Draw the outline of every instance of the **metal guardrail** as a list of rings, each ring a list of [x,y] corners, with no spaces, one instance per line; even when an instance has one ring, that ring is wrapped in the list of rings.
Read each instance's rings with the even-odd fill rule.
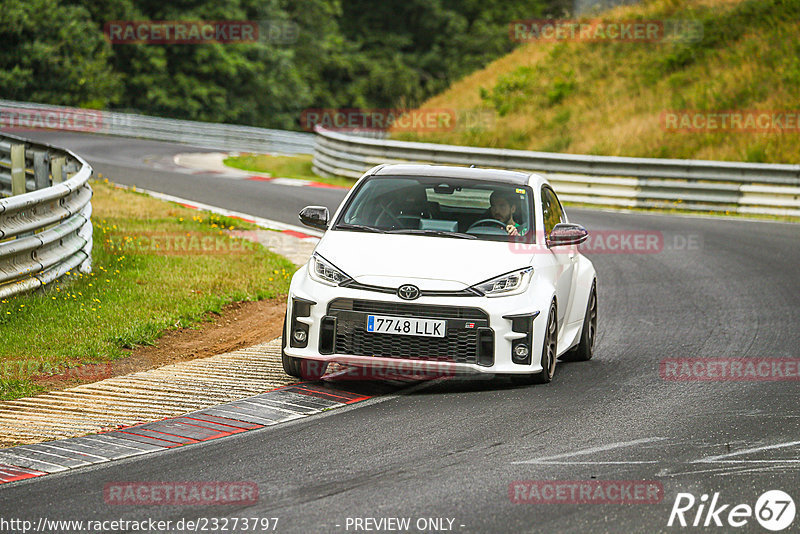
[[[4,100],[0,99],[0,127],[23,130],[45,128],[68,131],[76,131],[181,143],[209,149],[248,152],[294,154],[312,154],[314,145],[314,134],[219,123],[211,123],[161,118],[135,114],[90,110]]]
[[[541,172],[556,186],[561,199],[572,202],[624,207],[677,208],[691,210],[787,216],[800,216],[800,165],[739,163],[696,160],[659,159],[577,155],[373,139],[335,132],[318,127],[313,162],[313,170],[319,175],[357,178],[376,164],[413,162],[468,165]]]
[[[71,152],[39,143],[33,143],[14,136],[0,134],[0,192],[6,198],[0,198],[0,299],[44,286],[72,270],[90,272],[92,243],[91,204],[92,191],[88,181],[92,174],[92,168],[82,159]]]

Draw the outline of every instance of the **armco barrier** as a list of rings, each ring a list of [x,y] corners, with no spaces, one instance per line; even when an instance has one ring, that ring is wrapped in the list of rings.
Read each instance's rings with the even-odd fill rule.
[[[67,131],[77,131],[182,143],[207,149],[267,153],[298,154],[312,154],[314,139],[313,134],[235,125],[160,118],[135,114],[90,110],[4,100],[0,99],[0,128],[20,130],[44,128]]]
[[[561,198],[567,201],[621,207],[675,208],[691,210],[787,216],[800,216],[800,165],[770,164],[576,155],[373,139],[336,132],[317,127],[313,164],[314,171],[320,175],[356,178],[371,167],[383,163],[415,162],[480,166],[541,172],[556,186]]]
[[[88,183],[93,171],[84,160],[68,151],[3,134],[0,137],[0,192],[4,198],[0,198],[0,299],[40,287],[57,279],[72,269],[87,272],[91,269],[92,225],[90,219],[92,190]]]

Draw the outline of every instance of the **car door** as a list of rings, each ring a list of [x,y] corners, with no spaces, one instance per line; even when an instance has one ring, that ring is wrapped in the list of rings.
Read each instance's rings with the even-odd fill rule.
[[[558,306],[557,319],[558,317],[559,336],[566,325],[566,320],[571,306],[573,283],[577,261],[577,252],[575,246],[548,246],[549,251],[556,266],[555,271],[555,282]],[[554,191],[546,184],[542,189],[541,196],[545,238],[549,240],[550,233],[556,224],[568,222],[566,215]]]

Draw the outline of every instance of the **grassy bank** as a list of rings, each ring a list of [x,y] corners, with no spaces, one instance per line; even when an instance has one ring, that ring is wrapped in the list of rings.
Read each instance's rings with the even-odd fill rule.
[[[686,110],[703,113],[748,110],[797,112],[800,92],[800,3],[778,0],[650,0],[634,6],[621,7],[605,13],[606,20],[655,20],[690,19],[703,28],[700,39],[670,40],[659,42],[532,42],[452,85],[448,90],[426,102],[422,107],[493,111],[495,118],[470,128],[420,134],[396,133],[395,138],[468,145],[586,154],[741,161],[797,163],[800,159],[800,133],[795,131],[749,132],[738,130],[680,132],[668,127],[662,116],[663,112]]]
[[[286,178],[301,179],[350,188],[356,181],[345,178],[329,178],[317,176],[312,169],[312,155],[286,156],[275,156],[256,154],[246,154],[235,157],[226,158],[223,164],[245,171],[268,173],[277,178]]]
[[[96,182],[93,186],[93,271],[87,274],[74,272],[41,291],[3,300],[0,305],[0,399],[16,398],[41,391],[30,378],[40,375],[62,374],[87,363],[102,363],[125,357],[126,349],[155,342],[165,329],[196,324],[209,312],[216,312],[230,302],[269,298],[285,293],[294,267],[290,262],[256,244],[230,234],[253,229],[241,221],[196,211]]]

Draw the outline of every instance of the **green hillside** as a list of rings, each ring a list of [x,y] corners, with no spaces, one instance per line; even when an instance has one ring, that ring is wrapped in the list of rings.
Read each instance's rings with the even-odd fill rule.
[[[800,127],[796,116],[800,107],[800,0],[650,0],[638,5],[618,8],[603,14],[603,20],[691,20],[702,25],[702,35],[694,39],[674,39],[655,42],[593,42],[574,40],[567,42],[530,42],[459,81],[441,94],[428,100],[422,107],[483,111],[490,119],[446,132],[396,133],[398,139],[557,152],[668,158],[686,158],[762,162],[800,163]],[[745,131],[744,127],[676,131],[666,126],[665,112],[688,110],[706,119],[709,113],[732,111],[794,112],[769,131]]]

